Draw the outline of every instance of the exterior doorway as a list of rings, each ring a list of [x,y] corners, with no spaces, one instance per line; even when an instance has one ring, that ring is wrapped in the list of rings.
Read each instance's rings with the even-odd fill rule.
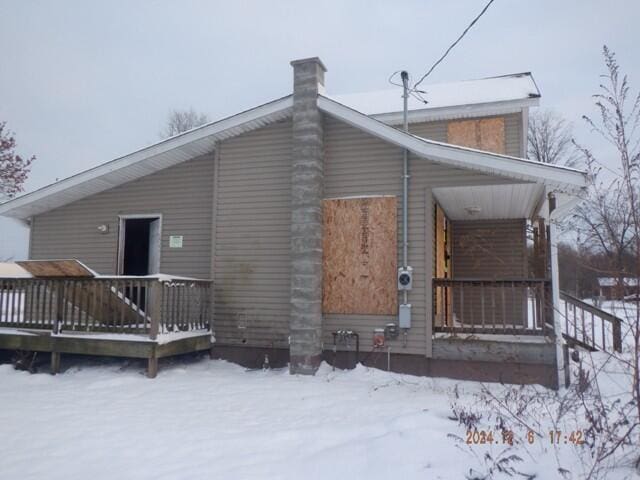
[[[131,276],[145,276],[159,273],[160,269],[161,235],[161,215],[129,215],[120,217],[119,230],[118,259],[118,275]],[[136,304],[135,308],[145,310],[147,303],[147,292],[145,287],[131,286],[118,293],[128,300],[132,306]]]
[[[157,274],[160,270],[161,232],[161,215],[129,215],[120,217],[118,257],[118,275],[143,276]]]

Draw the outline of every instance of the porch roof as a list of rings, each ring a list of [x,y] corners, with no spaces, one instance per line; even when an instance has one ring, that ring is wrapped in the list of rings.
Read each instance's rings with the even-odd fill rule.
[[[450,220],[476,220],[533,218],[538,211],[545,194],[545,185],[534,183],[515,183],[509,184],[437,188],[433,189],[433,195]]]
[[[530,182],[547,186],[551,190],[567,193],[576,193],[587,186],[587,177],[586,172],[563,166],[547,164],[531,160],[483,151],[426,139],[400,130],[337,102],[320,94],[318,101],[319,109],[344,122],[384,140],[408,150],[413,154],[424,159],[465,169],[473,170],[505,178],[510,178],[518,182]]]

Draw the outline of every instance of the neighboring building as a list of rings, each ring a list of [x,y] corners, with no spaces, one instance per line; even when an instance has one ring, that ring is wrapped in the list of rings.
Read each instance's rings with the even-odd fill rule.
[[[402,131],[402,91],[335,96],[325,94],[325,68],[318,58],[293,61],[293,94],[179,135],[0,205],[0,213],[30,223],[30,259],[74,258],[103,275],[151,275],[157,273],[213,280],[213,311],[204,310],[215,337],[212,354],[256,366],[268,355],[272,364],[290,361],[292,372],[313,373],[322,358],[332,361],[335,340],[338,362],[346,362],[357,332],[363,361],[413,373],[516,382],[538,382],[555,387],[564,364],[559,329],[559,301],[553,220],[567,213],[586,184],[585,172],[524,159],[529,108],[538,105],[540,94],[530,73],[426,87],[428,104],[409,98],[409,133]],[[548,253],[535,276],[527,270],[527,224],[535,225],[537,249]],[[409,151],[406,226],[403,205],[403,149]],[[135,287],[110,287],[130,299]],[[411,266],[400,279],[396,271]]]
[[[622,279],[618,277],[598,277],[599,295],[601,297],[608,300],[619,300],[632,295],[637,294],[638,286],[637,278],[631,278],[623,277]]]

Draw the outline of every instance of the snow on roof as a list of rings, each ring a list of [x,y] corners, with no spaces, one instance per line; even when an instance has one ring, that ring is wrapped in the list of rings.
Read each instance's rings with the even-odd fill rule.
[[[598,283],[600,287],[612,287],[620,285],[619,278],[615,277],[598,277]],[[638,278],[623,278],[624,285],[629,287],[633,287],[638,285]]]
[[[408,101],[409,110],[414,111],[502,102],[509,102],[536,99],[540,97],[540,93],[530,72],[472,80],[429,85],[419,88],[427,92],[421,95],[428,101],[426,105],[418,99],[411,96]],[[381,91],[336,95],[329,96],[338,102],[368,115],[398,112],[402,111],[402,88],[398,88]]]

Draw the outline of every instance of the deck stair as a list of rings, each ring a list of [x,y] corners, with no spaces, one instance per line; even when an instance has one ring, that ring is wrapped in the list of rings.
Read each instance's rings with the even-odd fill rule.
[[[28,278],[0,278],[0,349],[52,352],[52,373],[58,371],[60,354],[65,353],[145,358],[149,360],[148,376],[154,376],[157,371],[157,359],[166,356],[209,349],[211,341],[211,281],[160,274],[142,277],[122,276],[102,276],[78,272],[76,264],[65,261],[47,261],[47,268],[58,268],[52,275],[35,276]],[[61,271],[60,266],[76,268],[71,274]],[[40,269],[44,268],[43,262],[35,266]]]
[[[560,292],[560,313],[562,321],[562,336],[571,348],[579,347],[591,351],[620,352],[622,348],[622,319],[591,304],[577,298],[565,292]]]

